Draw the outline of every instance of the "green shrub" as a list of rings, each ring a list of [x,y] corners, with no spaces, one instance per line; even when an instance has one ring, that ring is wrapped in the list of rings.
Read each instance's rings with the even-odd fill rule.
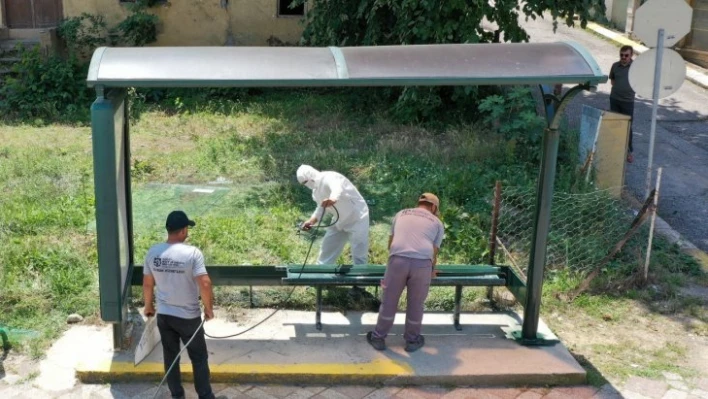
[[[83,13],[80,16],[68,18],[62,21],[57,29],[57,33],[64,41],[70,58],[88,59],[97,47],[105,46],[109,46],[111,42],[108,28],[103,16]]]
[[[508,141],[514,146],[516,155],[524,160],[535,161],[540,160],[542,139],[546,123],[545,119],[537,114],[535,101],[529,88],[522,87],[509,90],[505,95],[492,95],[485,98],[480,102],[479,109],[483,116],[483,122],[489,129],[498,131]]]
[[[75,58],[64,60],[57,56],[52,56],[45,59],[40,53],[39,47],[27,50],[21,50],[20,61],[12,67],[13,76],[6,78],[4,83],[0,89],[0,111],[5,117],[26,119],[43,118],[54,120],[88,119],[88,112],[91,101],[91,92],[85,84],[87,66],[79,63]]]
[[[131,46],[140,47],[153,42],[157,41],[157,24],[159,20],[157,16],[146,12],[141,7],[136,7],[131,14],[116,27],[116,36],[118,36],[122,46]]]

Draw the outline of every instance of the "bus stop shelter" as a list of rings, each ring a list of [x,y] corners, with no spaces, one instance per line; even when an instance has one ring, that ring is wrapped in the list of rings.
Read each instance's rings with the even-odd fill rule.
[[[171,88],[184,87],[331,87],[509,85],[539,85],[546,103],[547,128],[544,135],[534,217],[534,228],[526,280],[508,279],[507,286],[524,308],[523,327],[515,336],[520,343],[528,345],[544,344],[544,338],[537,334],[559,138],[559,126],[565,108],[575,95],[584,90],[593,90],[607,79],[591,55],[581,45],[570,42],[553,43],[467,44],[311,48],[297,47],[191,47],[99,48],[94,52],[86,83],[96,91],[97,98],[91,106],[101,318],[113,324],[114,347],[119,347],[127,318],[127,305],[131,286],[140,284],[142,267],[135,264],[130,166],[130,125],[128,116],[127,87]],[[276,266],[221,265],[208,268],[215,285],[275,285],[285,277]],[[547,87],[560,84],[574,85],[561,98],[547,91]]]

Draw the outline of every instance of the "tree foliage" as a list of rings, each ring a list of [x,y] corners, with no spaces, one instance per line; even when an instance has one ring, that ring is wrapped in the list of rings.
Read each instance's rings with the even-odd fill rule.
[[[552,18],[556,27],[559,20],[572,27],[576,14],[582,27],[596,16],[604,15],[605,7],[603,0],[529,0],[524,3],[513,0],[310,0],[311,7],[303,37],[304,44],[318,46],[349,46],[405,44],[518,42],[528,41],[529,36],[519,23],[520,18],[536,18],[546,15]],[[307,0],[295,0],[296,5]]]
[[[559,20],[572,27],[576,14],[582,27],[595,15],[604,15],[604,0],[529,0],[525,3],[513,0],[293,0],[292,7],[307,1],[310,6],[301,44],[312,46],[359,46],[417,44],[522,42],[529,40],[529,36],[519,23],[521,18],[535,18],[545,16],[553,19],[555,29]],[[474,118],[475,109],[486,95],[494,92],[493,88],[459,87],[436,88],[426,87],[407,87],[381,90],[369,89],[368,99],[382,99],[392,105],[389,110],[393,117],[402,122],[438,122],[444,117],[453,120]]]

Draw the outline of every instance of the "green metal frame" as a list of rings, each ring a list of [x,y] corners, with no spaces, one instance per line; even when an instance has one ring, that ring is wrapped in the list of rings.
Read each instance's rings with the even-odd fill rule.
[[[131,277],[134,260],[132,220],[132,208],[130,174],[130,152],[128,124],[128,106],[126,102],[127,92],[123,89],[114,89],[107,93],[101,87],[96,89],[98,95],[91,108],[92,122],[92,140],[94,159],[94,170],[96,209],[96,225],[99,269],[100,305],[102,320],[114,323],[114,346],[119,347],[127,310],[125,304],[130,291],[128,281]],[[124,166],[126,173],[124,190],[126,207],[128,258],[126,284],[122,284],[122,274],[119,238],[119,197],[116,151],[115,112],[123,105],[123,122]]]
[[[583,90],[592,90],[595,84],[608,80],[591,55],[580,45],[568,42],[587,63],[592,71],[590,75],[540,76],[458,78],[449,76],[411,77],[404,76],[357,79],[350,79],[346,58],[340,48],[330,47],[337,79],[283,80],[253,80],[239,78],[230,80],[212,80],[207,75],[198,79],[150,80],[134,80],[128,75],[120,78],[100,79],[99,72],[106,48],[97,49],[93,56],[87,79],[88,86],[96,88],[97,98],[91,107],[92,115],[97,237],[102,320],[114,323],[114,345],[120,348],[130,285],[142,285],[142,267],[134,264],[131,192],[131,180],[128,174],[124,185],[127,222],[128,269],[125,284],[121,285],[121,273],[119,241],[118,183],[116,175],[115,130],[114,112],[120,105],[124,105],[124,169],[130,172],[130,153],[128,107],[125,87],[267,87],[366,86],[520,84],[549,84],[568,83],[577,84],[560,98],[541,90],[547,103],[546,114],[548,125],[544,135],[542,161],[540,166],[534,222],[534,230],[526,283],[510,266],[460,265],[441,266],[441,274],[432,284],[456,286],[455,298],[461,298],[462,285],[505,285],[524,306],[524,317],[522,329],[511,334],[524,345],[542,345],[556,342],[538,334],[538,326],[550,215],[559,139],[559,127],[563,112],[573,97]],[[308,275],[289,280],[287,266],[209,266],[210,275],[214,284],[243,286],[313,284],[321,291],[321,284],[327,281],[330,285],[350,284],[355,280],[365,285],[383,276],[383,265],[360,267],[328,267],[308,266],[300,273],[296,267],[289,272]],[[456,302],[456,313],[459,317],[459,303]]]
[[[0,338],[2,341],[2,345],[3,355],[9,351],[11,347],[7,333],[4,328],[0,328]]]
[[[593,89],[588,85],[577,85],[569,90],[560,98],[546,94],[541,87],[544,98],[548,97],[553,101],[546,109],[548,127],[545,132],[543,142],[543,150],[537,192],[537,199],[534,214],[534,228],[532,238],[532,245],[530,253],[526,289],[526,299],[524,303],[524,316],[521,334],[515,333],[514,336],[522,343],[526,345],[539,345],[552,344],[556,342],[538,334],[538,326],[542,293],[543,278],[546,261],[548,230],[549,232],[553,192],[559,141],[559,127],[565,109],[572,98],[582,91]]]
[[[322,329],[321,315],[322,309],[322,292],[325,287],[344,286],[379,286],[387,268],[382,265],[289,265],[287,266],[210,266],[206,268],[215,285],[249,286],[250,290],[249,298],[253,306],[252,286],[313,286],[316,290],[316,304],[315,325],[318,330]],[[512,292],[521,301],[518,295],[519,289],[525,290],[525,285],[510,266],[470,265],[437,265],[438,274],[430,283],[434,286],[455,286],[455,293],[453,323],[456,330],[462,330],[460,323],[461,304],[463,287],[478,286],[490,287],[497,286],[513,286]],[[142,283],[142,266],[134,266],[131,285],[139,287]]]

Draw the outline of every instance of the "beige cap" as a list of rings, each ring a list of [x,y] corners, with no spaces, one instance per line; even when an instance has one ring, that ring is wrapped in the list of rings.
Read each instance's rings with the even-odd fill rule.
[[[433,204],[438,208],[439,208],[439,201],[438,197],[434,194],[430,193],[424,193],[419,197],[418,202],[427,202]]]

